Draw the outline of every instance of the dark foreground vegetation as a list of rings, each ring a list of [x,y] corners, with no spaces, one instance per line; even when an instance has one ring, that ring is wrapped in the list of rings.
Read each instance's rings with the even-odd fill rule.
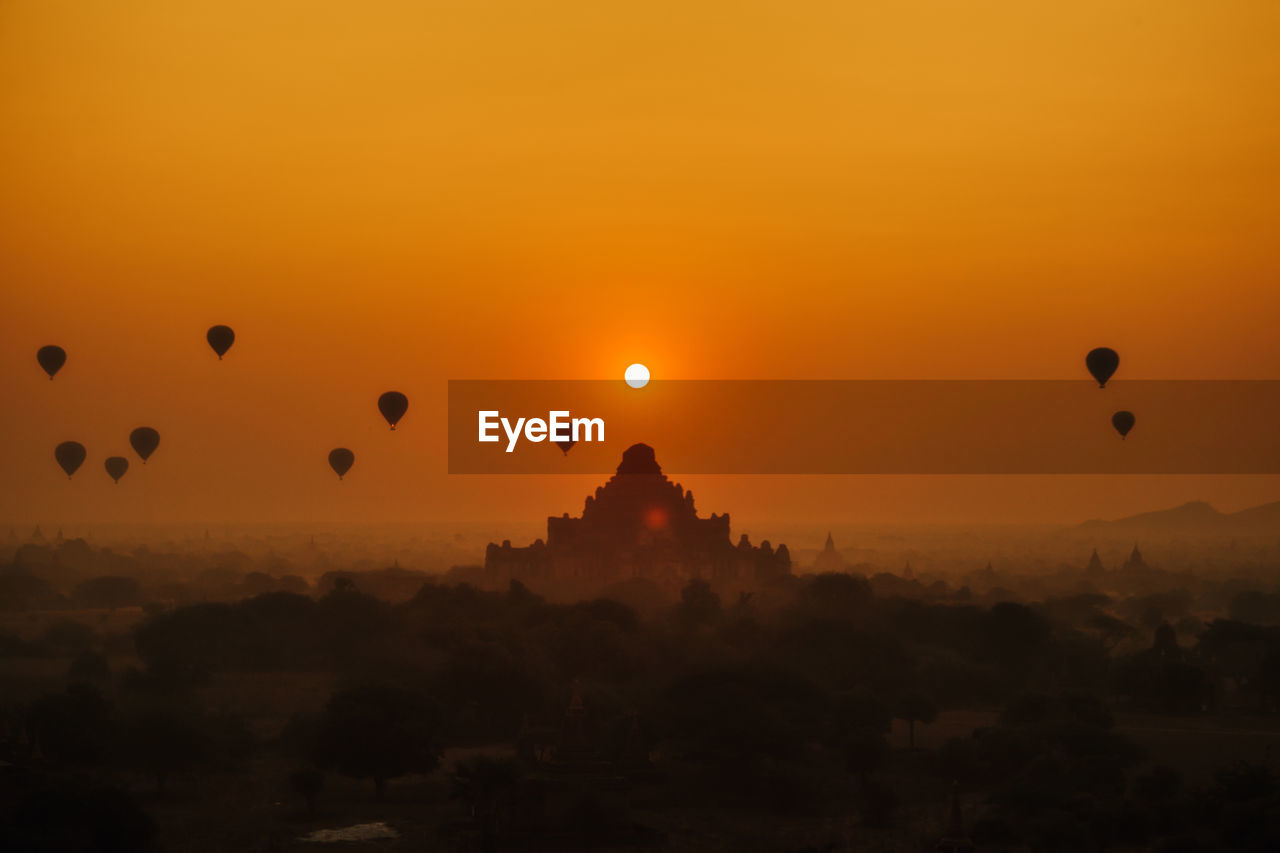
[[[1223,617],[1198,620],[1200,601],[1178,591],[1120,598],[1094,591],[1029,602],[974,602],[970,593],[842,573],[793,578],[726,601],[704,582],[689,582],[674,605],[645,611],[608,599],[553,605],[516,582],[503,592],[428,582],[408,601],[393,603],[362,593],[358,578],[340,577],[319,597],[279,590],[237,600],[149,608],[129,630],[110,635],[86,621],[58,617],[33,638],[0,637],[8,696],[0,719],[3,850],[108,850],[311,849],[304,837],[316,829],[382,823],[399,837],[363,842],[428,849],[934,850],[941,840],[986,850],[1264,851],[1280,849],[1280,786],[1269,744],[1280,743],[1280,631],[1272,592],[1237,593]]]

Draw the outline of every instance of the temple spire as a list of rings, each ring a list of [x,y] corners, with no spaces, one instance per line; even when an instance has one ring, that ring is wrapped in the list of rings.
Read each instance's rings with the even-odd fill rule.
[[[959,800],[959,783],[954,781],[949,800],[949,806],[946,830],[935,849],[939,853],[966,853],[975,849],[973,843],[966,835],[963,823],[963,816]]]

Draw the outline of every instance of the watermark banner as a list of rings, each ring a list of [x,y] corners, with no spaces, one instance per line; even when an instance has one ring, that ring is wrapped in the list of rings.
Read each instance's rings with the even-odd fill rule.
[[[619,381],[534,380],[454,380],[449,382],[448,469],[454,474],[613,474],[624,449],[639,442],[653,446],[665,471],[682,474],[1280,474],[1280,381],[1113,380],[1104,389],[1089,381],[655,380],[638,389]]]

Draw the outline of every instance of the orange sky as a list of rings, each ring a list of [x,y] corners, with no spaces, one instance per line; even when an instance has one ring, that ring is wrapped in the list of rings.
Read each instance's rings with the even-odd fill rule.
[[[1126,378],[1280,378],[1280,96],[1280,4],[1257,2],[748,2],[326,2],[6,0],[0,8],[0,377],[6,400],[0,420],[0,520],[435,519],[536,516],[576,509],[592,480],[449,478],[444,472],[446,378],[611,377],[636,360],[665,378],[1072,378],[1086,349],[1103,342],[1122,351]],[[701,507],[749,519],[827,517],[1021,520],[1115,514],[1205,496],[1227,508],[1280,498],[1280,479],[711,478],[697,491]],[[164,436],[155,460],[113,487],[100,466],[144,422]],[[409,393],[412,408],[393,445],[372,404],[388,387]],[[86,443],[90,461],[71,485],[53,467],[52,446],[67,437]],[[52,341],[67,347],[71,360],[53,384],[34,366],[34,349]],[[202,340],[211,323],[232,324],[240,341],[219,365]],[[357,451],[356,469],[339,488],[323,460],[340,443]]]

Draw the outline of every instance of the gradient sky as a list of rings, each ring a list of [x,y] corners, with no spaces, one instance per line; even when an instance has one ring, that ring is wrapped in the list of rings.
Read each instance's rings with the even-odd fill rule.
[[[445,473],[446,378],[610,378],[636,360],[666,378],[1068,378],[1080,375],[1083,352],[1102,343],[1122,351],[1126,378],[1280,378],[1280,51],[1280,4],[1270,1],[903,2],[548,2],[10,0],[0,3],[0,254],[1,520],[451,520],[575,513],[594,479],[449,478]],[[738,519],[1038,520],[1120,514],[1205,496],[1227,509],[1280,498],[1278,478],[1149,478],[711,478],[692,485],[704,512],[729,510]],[[141,423],[162,431],[162,449],[114,488],[100,467]],[[403,429],[390,436],[373,408],[377,394],[395,387],[412,399]],[[69,484],[52,462],[52,446],[69,437],[89,446],[87,467]],[[211,323],[232,324],[240,340],[221,364],[202,341]],[[69,364],[51,384],[33,362],[44,343],[67,347]],[[357,451],[356,469],[339,485],[323,461],[337,444]]]

